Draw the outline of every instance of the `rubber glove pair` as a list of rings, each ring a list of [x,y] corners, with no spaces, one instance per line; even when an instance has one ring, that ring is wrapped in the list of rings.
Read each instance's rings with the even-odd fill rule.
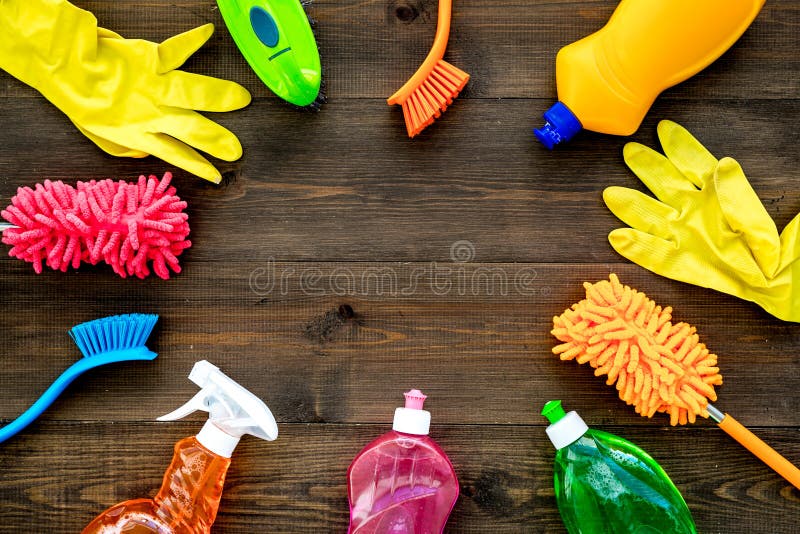
[[[94,15],[63,0],[0,0],[0,67],[40,92],[67,115],[80,130],[103,150],[115,156],[144,157],[151,154],[217,184],[222,179],[219,171],[192,147],[227,161],[234,161],[241,157],[242,147],[234,134],[195,111],[230,111],[246,106],[251,98],[247,90],[236,83],[176,70],[213,34],[213,24],[207,24],[171,38],[159,44],[139,39],[125,39],[111,31],[98,27]]]
[[[800,215],[794,218],[779,235],[776,226],[747,180],[739,164],[731,158],[717,159],[686,130],[674,122],[662,121],[658,126],[658,134],[665,156],[638,143],[628,143],[624,149],[624,161],[657,198],[623,187],[608,187],[602,195],[608,208],[630,228],[616,229],[609,234],[609,240],[614,249],[626,258],[662,276],[727,293],[756,303],[774,316],[786,321],[800,321],[800,239]]]

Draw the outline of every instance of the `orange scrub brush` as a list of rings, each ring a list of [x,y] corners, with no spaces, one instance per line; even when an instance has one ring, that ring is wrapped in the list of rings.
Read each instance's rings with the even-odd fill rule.
[[[437,29],[433,46],[423,63],[412,77],[393,95],[387,99],[389,105],[397,104],[402,106],[409,137],[414,137],[441,115],[470,79],[468,74],[443,60],[449,36],[451,15],[452,0],[439,0]]]
[[[643,293],[621,284],[615,274],[611,274],[608,281],[601,281],[595,284],[584,283],[586,298],[554,318],[552,334],[563,343],[551,349],[563,360],[576,360],[580,364],[588,363],[594,368],[596,376],[607,375],[607,385],[615,384],[621,398],[643,416],[651,417],[657,412],[669,413],[671,425],[693,423],[698,415],[711,418],[727,433],[800,490],[800,470],[729,415],[722,412],[708,402],[717,400],[714,386],[723,384],[715,356],[701,343],[694,327],[682,322],[672,324],[671,307],[659,307]]]

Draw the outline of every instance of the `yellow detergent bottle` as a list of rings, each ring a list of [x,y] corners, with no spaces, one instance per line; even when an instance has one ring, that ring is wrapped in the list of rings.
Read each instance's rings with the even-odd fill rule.
[[[752,22],[764,4],[764,0],[622,0],[606,25],[598,31],[561,49],[556,57],[556,75],[559,101],[544,114],[545,126],[533,132],[548,149],[570,139],[583,128],[597,132],[618,135],[629,135],[635,132],[655,99],[662,91],[696,74],[724,53],[742,34]]]

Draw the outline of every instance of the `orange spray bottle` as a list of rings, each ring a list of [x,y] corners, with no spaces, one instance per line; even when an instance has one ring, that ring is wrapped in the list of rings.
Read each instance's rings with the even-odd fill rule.
[[[209,417],[202,429],[196,436],[186,438],[176,443],[174,456],[158,493],[153,499],[137,499],[124,502],[110,508],[97,517],[83,530],[83,534],[208,534],[216,517],[231,454],[243,435],[248,434],[270,441],[277,438],[277,425],[268,407],[259,399],[204,359],[196,363],[188,377],[202,389],[191,400],[176,410],[157,419],[161,421],[178,420],[198,410],[209,412]]]
[[[655,99],[662,91],[687,79],[707,66],[724,53],[742,34],[752,22],[764,4],[764,0],[622,0],[606,25],[598,31],[561,49],[556,57],[556,75],[559,101],[544,114],[545,126],[533,132],[548,149],[569,140],[583,128],[601,133],[629,136],[635,132]]]

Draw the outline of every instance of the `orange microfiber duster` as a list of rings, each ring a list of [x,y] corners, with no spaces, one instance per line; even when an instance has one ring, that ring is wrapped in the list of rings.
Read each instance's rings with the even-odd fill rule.
[[[643,416],[652,417],[655,412],[669,412],[671,425],[693,423],[697,414],[708,417],[706,409],[708,401],[717,399],[713,386],[722,384],[716,355],[710,353],[704,344],[700,342],[695,328],[683,323],[671,324],[671,307],[662,309],[642,293],[621,284],[615,274],[610,274],[610,281],[602,281],[595,284],[584,283],[587,298],[574,305],[554,320],[553,334],[564,343],[551,349],[564,360],[577,359],[579,364],[588,363],[595,368],[595,376],[608,375],[607,385],[616,383],[621,398]]]
[[[409,137],[414,137],[441,115],[470,79],[468,74],[443,60],[449,36],[452,0],[439,0],[437,28],[433,46],[423,63],[412,77],[393,95],[387,99],[389,105],[400,104],[402,107]]]
[[[714,386],[723,384],[715,356],[701,343],[694,327],[682,322],[672,324],[672,308],[658,306],[644,294],[620,283],[616,275],[612,273],[608,279],[595,284],[585,283],[586,297],[559,316],[554,317],[552,334],[563,343],[551,349],[564,360],[576,359],[579,364],[588,363],[594,368],[596,376],[608,375],[607,385],[615,384],[621,398],[643,416],[651,417],[657,412],[669,413],[671,425],[693,423],[698,415],[712,418],[724,430],[800,490],[800,470],[730,416],[717,409],[708,402],[717,400]]]

